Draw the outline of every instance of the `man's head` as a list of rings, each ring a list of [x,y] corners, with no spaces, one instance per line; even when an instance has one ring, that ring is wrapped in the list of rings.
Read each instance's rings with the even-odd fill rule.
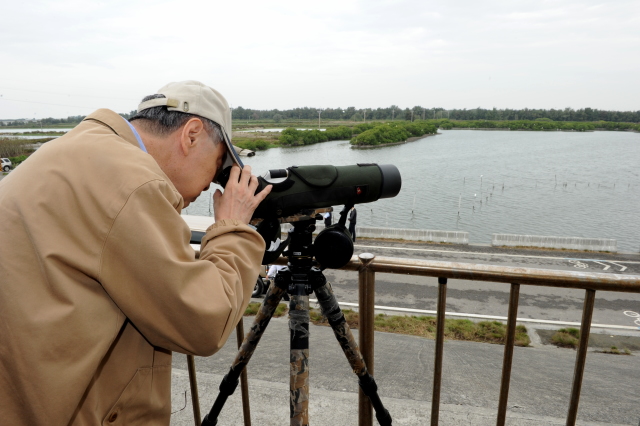
[[[142,133],[143,139],[149,153],[153,156],[184,198],[185,206],[194,201],[201,192],[207,189],[216,176],[222,169],[235,163],[242,167],[242,162],[233,148],[229,136],[231,129],[231,112],[225,98],[217,91],[196,81],[186,81],[169,84],[159,89],[157,94],[145,97],[139,105],[137,114],[131,120],[138,131]]]

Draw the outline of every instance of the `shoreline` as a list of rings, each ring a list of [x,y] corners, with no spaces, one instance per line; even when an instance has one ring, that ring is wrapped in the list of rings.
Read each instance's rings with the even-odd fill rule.
[[[351,149],[371,149],[399,145],[416,141],[427,137],[440,135],[443,133],[437,133],[433,134],[426,134],[421,136],[415,137],[411,137],[403,141],[391,143],[375,145],[351,145]]]
[[[591,130],[576,130],[554,129],[542,129],[538,130],[526,129],[518,129],[512,130],[508,128],[486,128],[455,127],[448,129],[439,129],[442,130],[469,130],[492,131],[505,131],[528,132],[578,132],[582,133],[593,132],[623,132],[640,133],[640,131],[628,129],[620,130],[610,130],[602,128],[598,128]]]

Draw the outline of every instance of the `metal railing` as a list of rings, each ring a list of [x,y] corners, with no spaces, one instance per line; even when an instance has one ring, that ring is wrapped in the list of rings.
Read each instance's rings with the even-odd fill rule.
[[[520,284],[585,290],[579,344],[575,362],[573,383],[567,417],[566,425],[575,425],[580,397],[596,291],[640,293],[640,276],[553,270],[451,262],[380,257],[365,253],[353,258],[343,269],[359,272],[359,346],[370,374],[374,375],[374,355],[375,273],[384,273],[438,277],[437,317],[433,386],[431,412],[431,425],[438,425],[441,388],[447,280],[451,278],[465,280],[486,281],[510,284],[510,294],[507,321],[507,334],[505,343],[497,419],[497,426],[505,425],[515,336]],[[372,426],[373,414],[369,399],[359,390],[359,426]],[[248,393],[243,390],[247,388],[246,374],[242,379],[245,426],[250,424]],[[196,426],[200,425],[199,406],[194,374],[192,393]],[[239,344],[242,339],[242,322],[240,322],[238,332]],[[286,258],[280,258],[278,263],[286,264]]]

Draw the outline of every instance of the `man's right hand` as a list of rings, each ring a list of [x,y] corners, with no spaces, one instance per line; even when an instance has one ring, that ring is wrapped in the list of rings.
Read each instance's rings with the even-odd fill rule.
[[[263,190],[256,194],[255,193],[259,185],[257,177],[251,174],[251,166],[246,165],[242,170],[235,164],[231,170],[229,179],[225,187],[224,194],[220,190],[216,190],[213,196],[214,208],[214,216],[216,221],[227,219],[234,219],[242,222],[248,224],[256,208],[266,197],[271,191],[272,185],[267,186]]]

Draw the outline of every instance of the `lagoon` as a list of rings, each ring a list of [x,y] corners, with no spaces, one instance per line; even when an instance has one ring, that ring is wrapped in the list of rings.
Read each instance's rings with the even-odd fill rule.
[[[640,227],[637,220],[640,206],[640,134],[628,132],[491,132],[476,130],[440,130],[441,134],[405,144],[365,150],[352,149],[347,141],[335,141],[294,148],[276,148],[258,152],[254,157],[242,159],[259,175],[270,169],[299,165],[324,164],[345,165],[368,162],[396,164],[402,174],[403,188],[396,198],[358,205],[358,224],[362,226],[469,231],[471,243],[490,244],[492,233],[504,233],[617,239],[619,251],[636,252],[640,251]],[[187,209],[188,214],[209,216],[212,188]]]

